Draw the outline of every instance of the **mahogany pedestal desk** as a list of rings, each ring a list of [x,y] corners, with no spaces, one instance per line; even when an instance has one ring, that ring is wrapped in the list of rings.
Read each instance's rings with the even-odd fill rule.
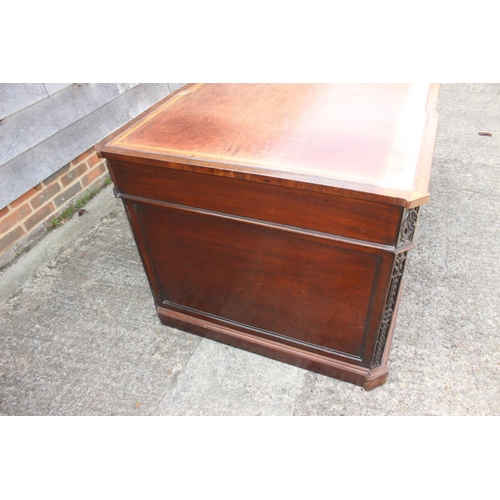
[[[384,383],[388,375],[387,362],[402,287],[401,282],[408,251],[416,247],[412,241],[420,207],[429,200],[428,185],[437,124],[436,104],[439,85],[373,84],[226,84],[194,84],[173,93],[98,145],[99,155],[106,158],[117,197],[122,198],[162,323],[246,350],[372,389]]]

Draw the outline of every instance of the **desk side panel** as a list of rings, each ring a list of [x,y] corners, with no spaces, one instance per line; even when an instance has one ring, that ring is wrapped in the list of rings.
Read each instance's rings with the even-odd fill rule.
[[[198,211],[185,207],[133,202],[126,200],[127,205],[151,285],[155,291],[156,303],[161,307],[243,331],[260,338],[266,338],[307,351],[369,367],[378,332],[393,255],[374,248],[364,248],[298,231],[283,230],[278,227]]]

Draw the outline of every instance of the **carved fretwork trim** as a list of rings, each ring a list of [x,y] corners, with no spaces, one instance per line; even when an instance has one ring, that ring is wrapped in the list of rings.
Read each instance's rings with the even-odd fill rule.
[[[393,267],[389,292],[382,316],[381,323],[372,361],[371,368],[378,367],[381,363],[392,321],[398,293],[401,282],[407,256],[407,251],[396,255]],[[419,211],[419,207],[411,209],[405,209],[403,214],[397,247],[400,247],[413,241],[418,219]]]
[[[372,368],[380,365],[387,340],[393,317],[399,288],[405,265],[407,255],[407,251],[398,255],[395,258],[392,274],[390,288],[385,307],[382,315],[382,319],[371,367]]]
[[[405,209],[403,214],[400,232],[398,243],[398,247],[406,244],[412,242],[415,232],[417,224],[419,211],[419,207],[411,209]]]

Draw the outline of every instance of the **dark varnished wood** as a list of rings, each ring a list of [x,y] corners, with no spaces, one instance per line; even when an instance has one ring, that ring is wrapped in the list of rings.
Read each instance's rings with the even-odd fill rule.
[[[373,337],[378,327],[383,301],[375,299],[379,281],[387,281],[392,266],[392,255],[377,249],[360,247],[353,251],[352,245],[300,232],[290,232],[274,227],[176,208],[133,204],[139,220],[144,240],[148,241],[148,256],[154,268],[153,278],[161,291],[161,304],[226,323],[244,325],[259,335],[275,336],[308,349],[319,350],[368,364],[374,347],[367,341]],[[176,235],[175,239],[157,238],[163,232]]]
[[[118,197],[122,197],[154,297],[159,317],[163,323],[371,389],[386,382],[387,360],[402,288],[402,276],[408,251],[412,249],[418,206],[428,200],[427,186],[436,122],[434,110],[438,87],[386,86],[279,86],[187,86],[97,146],[107,160]],[[407,121],[414,115],[416,126]]]
[[[118,162],[113,160],[108,162],[112,167],[115,183],[121,194],[141,197],[146,199],[164,201],[278,223],[386,245],[395,245],[398,237],[402,207],[354,199],[320,192],[274,185],[269,183],[250,181],[181,170],[176,163],[163,167],[127,162]],[[140,172],[140,182],[137,182],[138,168]]]

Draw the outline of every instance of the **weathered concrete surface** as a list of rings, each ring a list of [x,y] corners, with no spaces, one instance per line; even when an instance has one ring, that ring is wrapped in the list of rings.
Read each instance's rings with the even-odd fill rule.
[[[89,216],[77,217],[47,237],[0,276],[0,414],[11,415],[500,415],[500,84],[449,84],[441,86],[439,105],[440,119],[431,184],[431,202],[422,209],[417,238],[418,248],[410,253],[401,306],[389,365],[390,373],[387,384],[368,393],[360,388],[162,326],[157,319],[149,287],[121,205],[108,188],[88,205]],[[477,135],[483,131],[492,133],[491,137]]]

